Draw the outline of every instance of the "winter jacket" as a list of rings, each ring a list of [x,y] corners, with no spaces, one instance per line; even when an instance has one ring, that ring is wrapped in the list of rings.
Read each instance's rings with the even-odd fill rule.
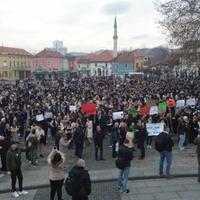
[[[130,148],[126,146],[122,145],[123,146],[120,146],[118,154],[118,157],[123,160],[124,164],[124,167],[130,167],[131,165],[131,161],[133,158],[133,153],[132,148]]]
[[[90,176],[88,172],[88,171],[81,167],[75,166],[75,168],[74,166],[70,172],[71,173],[72,173],[75,178],[77,182],[76,189],[76,191],[75,195],[72,196],[72,199],[79,200],[85,200],[89,197],[88,196],[91,192],[91,183]]]
[[[102,131],[98,132],[96,131],[94,135],[94,142],[95,146],[102,146],[103,142],[104,136]]]
[[[200,155],[200,138],[196,138],[194,141],[194,144],[197,145],[196,153],[199,155]]]
[[[21,150],[17,148],[14,152],[11,148],[7,153],[6,160],[6,166],[8,171],[13,171],[19,169],[21,169]]]

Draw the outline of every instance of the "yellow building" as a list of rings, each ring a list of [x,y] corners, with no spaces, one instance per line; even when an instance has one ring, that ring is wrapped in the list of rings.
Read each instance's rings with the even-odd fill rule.
[[[26,51],[23,49],[13,48],[0,46],[0,80],[10,80],[8,81],[17,80],[22,80],[27,79],[31,77],[31,54]]]

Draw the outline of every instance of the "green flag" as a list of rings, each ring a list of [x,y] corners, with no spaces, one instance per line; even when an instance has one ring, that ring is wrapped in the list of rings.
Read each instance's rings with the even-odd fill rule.
[[[168,107],[167,106],[166,102],[160,102],[159,104],[159,108],[160,110],[164,110]]]
[[[133,116],[137,116],[139,112],[134,108],[132,108],[128,110],[128,114]]]

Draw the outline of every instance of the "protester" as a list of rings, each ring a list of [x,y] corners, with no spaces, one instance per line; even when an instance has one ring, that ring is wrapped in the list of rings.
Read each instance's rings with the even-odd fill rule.
[[[37,126],[35,134],[37,138],[38,142],[38,154],[40,157],[44,157],[43,154],[43,148],[45,137],[45,133],[43,129],[42,130],[41,126]]]
[[[112,157],[115,158],[116,158],[117,154],[117,150],[116,152],[118,145],[119,147],[119,136],[120,132],[119,127],[119,123],[117,122],[115,122],[114,126],[111,132],[111,136],[112,148]]]
[[[55,147],[49,155],[47,159],[48,163],[50,166],[50,183],[51,189],[50,196],[50,200],[54,200],[56,193],[57,193],[58,200],[62,200],[62,187],[64,179],[64,170],[65,156],[59,151],[58,151]]]
[[[103,144],[104,136],[103,131],[102,131],[100,126],[98,125],[96,128],[96,130],[94,135],[94,139],[95,153],[95,160],[98,161],[99,159],[98,153],[100,150],[100,160],[105,160],[103,157]]]
[[[164,128],[164,131],[158,135],[156,140],[155,145],[156,150],[160,152],[160,159],[159,174],[160,176],[164,176],[164,175],[163,169],[164,165],[165,158],[167,163],[166,168],[166,174],[165,174],[167,178],[172,178],[172,174],[171,176],[170,172],[172,161],[172,148],[174,145],[174,143],[172,139],[171,138],[169,130],[169,129],[166,125]]]
[[[85,137],[83,129],[80,125],[80,122],[76,122],[76,125],[75,130],[73,135],[73,139],[75,144],[75,154],[78,158],[82,158],[82,156],[84,145],[84,139]]]
[[[23,177],[21,167],[21,151],[18,147],[17,142],[13,141],[12,141],[10,145],[10,148],[7,154],[6,160],[7,174],[11,176],[11,180],[12,192],[13,192],[12,194],[14,198],[18,198],[20,195],[24,195],[28,194],[28,192],[23,190]],[[19,192],[16,191],[16,178],[18,178],[19,188]]]
[[[72,200],[88,200],[88,196],[90,195],[91,191],[91,183],[90,176],[87,170],[85,169],[86,165],[84,160],[80,159],[77,162],[76,167],[75,165],[69,173],[69,177],[68,178],[66,182],[65,180],[65,187],[67,191],[71,190],[70,195],[72,196]]]
[[[129,173],[131,165],[131,161],[133,158],[133,152],[131,148],[129,146],[129,140],[127,139],[126,138],[122,146],[120,146],[118,154],[118,159],[119,163],[117,164],[121,165],[117,167],[121,170],[120,171],[118,181],[118,189],[123,193],[128,193],[130,192],[128,188],[128,181]]]

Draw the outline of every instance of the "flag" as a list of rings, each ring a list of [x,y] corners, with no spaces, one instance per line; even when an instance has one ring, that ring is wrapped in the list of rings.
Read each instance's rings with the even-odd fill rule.
[[[96,115],[96,104],[92,103],[84,103],[86,104],[82,104],[81,108],[81,112],[88,115]]]
[[[159,105],[159,109],[162,110],[166,110],[167,106],[166,102],[160,102]]]
[[[141,106],[139,113],[141,115],[148,115],[150,110],[150,107],[146,106],[142,107]]]
[[[140,113],[134,108],[132,108],[128,110],[128,114],[134,116],[136,116]]]
[[[169,99],[167,102],[168,107],[171,108],[175,106],[175,100],[173,99]]]

